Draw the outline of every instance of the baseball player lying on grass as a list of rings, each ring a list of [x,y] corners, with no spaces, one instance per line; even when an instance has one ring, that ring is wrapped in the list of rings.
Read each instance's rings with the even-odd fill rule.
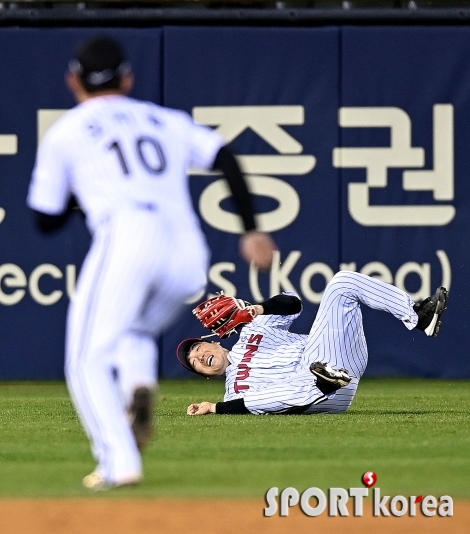
[[[407,293],[392,285],[356,272],[342,271],[335,275],[327,286],[314,322],[308,335],[292,333],[287,329],[302,310],[301,301],[293,292],[275,296],[260,304],[253,305],[232,297],[220,296],[201,303],[193,312],[203,325],[222,338],[227,337],[239,329],[239,339],[230,351],[222,347],[220,343],[200,338],[182,340],[177,349],[177,357],[186,369],[206,377],[225,375],[226,389],[223,403],[202,402],[191,404],[187,410],[187,415],[230,414],[343,413],[352,403],[360,379],[366,368],[368,357],[360,304],[379,310],[387,311],[403,323],[408,330],[416,328],[423,331],[427,336],[437,336],[441,325],[441,316],[446,307],[448,293],[445,287],[439,287],[433,296],[429,297],[419,304],[415,304]]]

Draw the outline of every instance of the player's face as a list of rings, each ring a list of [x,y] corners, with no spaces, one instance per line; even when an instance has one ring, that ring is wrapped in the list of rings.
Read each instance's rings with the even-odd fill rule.
[[[225,370],[229,363],[226,357],[227,350],[221,347],[219,343],[213,342],[206,342],[202,341],[194,344],[191,348],[187,358],[187,360],[194,370],[207,376],[219,376],[224,374]]]

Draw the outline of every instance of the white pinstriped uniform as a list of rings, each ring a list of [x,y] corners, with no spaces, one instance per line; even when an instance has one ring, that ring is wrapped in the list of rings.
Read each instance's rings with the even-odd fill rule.
[[[298,315],[260,315],[241,330],[239,339],[228,355],[230,364],[226,372],[226,384],[225,401],[242,398],[249,411],[255,414],[281,413],[308,406],[305,413],[338,413],[346,411],[352,402],[360,379],[366,368],[368,357],[367,347],[364,334],[360,304],[391,313],[410,330],[416,326],[418,317],[413,309],[414,303],[408,294],[392,285],[356,272],[342,271],[335,275],[327,286],[314,322],[308,335],[295,334],[287,330]],[[315,385],[315,379],[309,369],[310,364],[316,361],[326,362],[333,368],[347,368],[353,378],[349,385],[326,397]]]
[[[193,209],[188,188],[187,170],[190,165],[209,170],[223,142],[222,138],[210,129],[195,125],[187,114],[126,97],[113,95],[92,98],[70,110],[48,131],[39,149],[28,196],[28,205],[35,210],[52,215],[64,212],[72,193],[86,215],[93,238],[91,247],[81,270],[76,290],[68,311],[66,350],[66,381],[79,416],[92,443],[92,448],[100,470],[107,481],[116,482],[142,473],[141,458],[124,411],[131,401],[134,389],[139,386],[153,387],[156,382],[156,347],[154,339],[176,316],[185,300],[205,286],[209,255],[205,240]]]

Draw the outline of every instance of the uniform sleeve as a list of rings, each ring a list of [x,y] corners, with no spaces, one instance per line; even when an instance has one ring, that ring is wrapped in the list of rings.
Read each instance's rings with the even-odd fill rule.
[[[225,143],[222,137],[215,131],[208,127],[191,122],[190,135],[190,165],[206,170],[211,170],[217,154],[221,148]]]
[[[297,294],[293,292],[285,292],[281,295],[291,296],[296,298],[296,300],[290,300],[289,298],[290,303],[280,302],[270,302],[272,300],[276,300],[276,296],[263,303],[268,305],[268,314],[258,315],[251,324],[254,328],[257,325],[261,325],[283,329],[287,330],[295,319],[299,316],[302,311],[301,301]],[[282,307],[283,314],[270,314],[269,311],[279,312]]]
[[[255,230],[257,227],[255,219],[253,200],[249,192],[246,181],[238,163],[234,156],[227,147],[223,146],[218,152],[213,165],[213,169],[220,169],[225,177],[230,189],[234,203],[242,219],[245,231]]]
[[[291,294],[281,294],[273,297],[261,303],[260,303],[264,310],[263,315],[294,315],[300,313],[302,307],[300,299],[297,295]]]
[[[328,398],[315,386],[313,375],[311,380],[298,382],[289,380],[272,383],[263,387],[248,390],[243,397],[244,403],[249,412],[256,415],[271,414],[278,414],[300,412],[300,413],[313,404],[319,404]]]
[[[27,205],[34,210],[43,213],[51,215],[58,215],[63,213],[67,208],[70,199],[69,182],[69,172],[65,154],[68,152],[64,146],[64,141],[59,136],[57,130],[52,131],[52,128],[44,138],[38,150],[27,197]]]
[[[217,402],[216,407],[215,413],[225,415],[242,415],[251,413],[245,406],[244,402],[242,398],[239,399],[236,399],[231,401]]]

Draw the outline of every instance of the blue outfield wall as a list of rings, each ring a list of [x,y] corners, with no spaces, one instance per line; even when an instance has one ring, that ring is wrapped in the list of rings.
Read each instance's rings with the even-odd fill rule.
[[[441,336],[429,340],[420,332],[409,332],[389,314],[364,309],[363,313],[369,349],[368,376],[389,375],[459,378],[470,378],[470,359],[461,351],[470,341],[465,298],[470,294],[468,280],[470,192],[470,133],[466,123],[470,115],[470,27],[357,27],[289,28],[174,27],[105,30],[119,39],[128,50],[136,75],[135,97],[184,109],[200,122],[219,129],[239,157],[256,197],[260,225],[275,236],[280,253],[270,272],[258,274],[238,257],[239,228],[220,176],[205,176],[191,169],[190,185],[195,205],[213,252],[206,292],[195,296],[178,323],[158,340],[160,351],[160,377],[188,377],[173,356],[180,339],[205,333],[190,312],[194,303],[219,290],[256,302],[284,290],[296,290],[303,299],[304,313],[294,324],[295,331],[308,333],[325,286],[337,270],[346,268],[373,275],[407,290],[418,301],[442,283],[451,289]],[[90,239],[80,215],[56,235],[43,237],[35,229],[25,199],[38,141],[49,124],[74,103],[63,84],[64,70],[77,43],[96,29],[11,29],[0,29],[0,63],[3,72],[0,87],[0,379],[62,379],[65,310]]]

